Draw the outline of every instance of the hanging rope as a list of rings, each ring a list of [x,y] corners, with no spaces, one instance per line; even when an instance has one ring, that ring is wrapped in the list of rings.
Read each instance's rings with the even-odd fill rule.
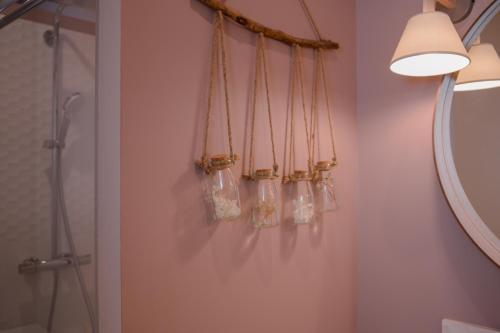
[[[266,97],[268,121],[271,138],[271,144],[273,160],[273,164],[272,168],[274,177],[278,176],[278,169],[279,169],[276,158],[274,135],[274,131],[272,121],[272,114],[270,98],[268,73],[266,55],[265,40],[264,35],[260,32],[256,45],[256,57],[253,93],[250,143],[248,167],[247,172],[243,171],[243,177],[247,179],[254,180],[255,178],[254,144],[255,140],[255,123],[257,104],[257,95],[260,87],[259,84],[261,80],[261,73],[264,73],[264,84]]]
[[[317,146],[316,137],[317,139],[316,133],[318,126],[318,109],[320,90],[322,90],[324,97],[328,120],[329,135],[331,146],[331,152],[332,156],[328,166],[330,168],[337,165],[337,159],[335,146],[334,121],[328,93],[328,86],[326,76],[324,57],[322,50],[316,50],[315,55],[315,62],[314,66],[315,70],[315,78],[313,86],[313,91],[311,111],[311,121],[310,126],[311,130],[310,145],[313,147],[311,155],[313,166],[315,162],[315,149]],[[316,169],[313,177],[316,177]],[[324,168],[324,163],[322,163]]]
[[[292,59],[290,81],[290,98],[291,102],[290,113],[290,122],[289,130],[285,133],[289,133],[289,136],[285,138],[285,151],[288,152],[288,160],[285,152],[284,169],[284,174],[282,180],[283,183],[287,183],[291,180],[290,178],[295,168],[295,147],[294,143],[295,113],[295,94],[296,86],[295,82],[296,70],[296,49],[294,46],[292,49]],[[287,142],[289,147],[286,147]]]
[[[211,119],[213,111],[213,98],[216,92],[216,85],[220,64],[222,67],[225,109],[226,111],[226,121],[229,149],[229,157],[233,165],[237,159],[237,155],[233,152],[233,145],[231,123],[230,105],[227,64],[227,54],[225,46],[224,19],[221,11],[217,11],[214,19],[213,28],[210,75],[208,103],[205,126],[205,132],[202,155],[200,161],[197,161],[197,165],[204,169],[206,173],[210,173],[212,170],[208,153],[208,145]]]
[[[327,110],[329,127],[330,136],[332,153],[332,166],[337,166],[337,158],[335,145],[334,122],[333,115],[333,111],[330,106],[329,96],[328,91],[328,86],[325,67],[324,59],[324,55],[322,50],[318,50],[319,58],[321,65],[321,72],[323,80],[324,96]]]
[[[316,138],[316,132],[318,125],[318,104],[320,89],[320,85],[322,86],[327,112],[328,116],[328,120],[332,153],[331,168],[337,164],[337,160],[335,148],[334,131],[334,124],[332,112],[330,105],[326,75],[323,50],[317,48],[315,52],[314,75],[315,79],[313,85],[313,89],[310,119],[311,117],[310,127],[309,146],[311,147],[309,156],[310,164],[314,165],[315,160]],[[322,40],[322,38],[317,25],[305,0],[299,0],[303,10],[318,40]]]
[[[318,109],[319,87],[320,65],[318,59],[318,53],[316,50],[314,53],[314,71],[313,75],[314,75],[312,96],[311,105],[311,109],[310,120],[311,118],[310,127],[310,144],[312,148],[310,157],[309,157],[314,165],[315,157],[316,146],[315,144],[316,140],[315,139],[316,132],[318,125]]]
[[[317,25],[315,21],[305,0],[299,0],[299,2],[315,34],[318,41],[320,41],[323,39],[322,38]]]
[[[310,136],[309,132],[307,114],[306,109],[305,98],[305,94],[303,74],[303,64],[302,51],[300,47],[296,45],[297,63],[297,71],[298,77],[297,79],[300,85],[300,89],[303,115],[304,125],[306,136],[306,141],[308,157],[308,166],[310,172],[313,166],[310,158],[311,154],[311,149]]]
[[[289,137],[287,141],[288,145],[288,162],[285,157],[285,163],[284,170],[288,170],[287,171],[283,178],[283,182],[286,183],[294,180],[295,166],[295,130],[296,94],[297,94],[296,90],[299,89],[301,103],[300,104],[303,115],[304,126],[306,137],[306,141],[308,161],[307,162],[309,171],[312,172],[313,168],[312,162],[310,158],[311,154],[311,150],[309,128],[305,103],[305,99],[303,77],[303,67],[302,54],[300,46],[295,45],[292,51],[292,70],[290,87],[291,85],[291,99]]]

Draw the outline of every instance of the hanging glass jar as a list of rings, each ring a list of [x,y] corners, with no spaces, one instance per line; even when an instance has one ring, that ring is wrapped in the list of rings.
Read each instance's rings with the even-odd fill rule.
[[[206,180],[205,189],[205,197],[214,221],[228,221],[236,219],[241,215],[241,209],[238,186],[231,170],[234,163],[228,155],[217,155],[209,158],[209,163],[211,170]]]
[[[334,188],[333,179],[331,171],[332,167],[331,163],[328,161],[320,161],[315,165],[316,177],[315,182],[316,210],[318,213],[322,213],[335,210],[338,206],[337,205]]]
[[[256,45],[255,71],[253,93],[253,100],[251,114],[249,146],[247,150],[249,153],[247,170],[243,165],[242,178],[254,183],[252,187],[252,195],[251,220],[255,227],[259,228],[276,226],[280,225],[281,215],[279,192],[274,180],[278,177],[278,171],[279,167],[277,163],[272,122],[272,114],[269,89],[269,81],[267,68],[265,42],[264,36],[261,32],[257,38]],[[270,145],[273,161],[272,168],[255,170],[255,147],[256,127],[257,105],[257,96],[259,92],[260,84],[263,80],[263,87],[265,91],[265,100],[267,104],[267,121],[269,126],[270,138]]]
[[[273,169],[260,169],[255,171],[255,180],[257,181],[256,190],[253,195],[252,202],[252,223],[258,228],[278,226],[281,220],[281,212],[280,205],[281,203],[278,190],[275,180]]]
[[[304,87],[302,69],[302,57],[300,47],[296,45],[293,49],[292,56],[292,72],[290,76],[291,93],[290,110],[290,119],[287,125],[287,137],[284,139],[287,144],[285,155],[285,159],[284,174],[282,182],[291,186],[291,197],[288,199],[287,210],[291,215],[293,222],[299,225],[304,224],[308,224],[314,221],[315,213],[314,195],[311,183],[312,175],[314,172],[310,157],[311,155],[310,137],[306,112],[305,108]],[[304,132],[308,157],[307,162],[308,170],[299,170],[295,169],[295,142],[296,130],[295,126],[296,110],[295,104],[300,101],[303,117]]]
[[[314,170],[312,176],[314,184],[316,200],[316,210],[319,214],[337,209],[337,205],[332,170],[337,164],[337,159],[334,136],[334,123],[333,114],[330,104],[323,51],[318,49],[315,53],[315,60],[314,64],[315,72],[315,77],[313,89],[311,115],[310,139],[312,148],[311,152],[310,161],[314,164],[316,149],[318,158],[320,154],[319,147],[319,136],[317,132],[320,128],[320,124],[327,123],[328,125],[331,148],[331,160],[327,161],[325,160],[317,162],[314,166]],[[319,121],[319,101],[321,90],[323,93],[323,97],[325,105],[323,109],[327,117],[327,122]]]
[[[293,175],[291,182],[293,187],[292,194],[292,210],[293,222],[299,225],[312,223],[315,216],[315,209],[314,196],[311,184],[311,179],[307,171],[300,170],[296,170]]]
[[[209,86],[208,104],[205,127],[205,134],[203,142],[202,154],[201,159],[195,163],[205,171],[206,176],[203,181],[204,197],[213,220],[218,221],[227,221],[237,219],[241,214],[241,210],[238,186],[231,170],[238,158],[233,150],[229,91],[229,84],[227,78],[227,53],[225,49],[223,22],[224,22],[222,13],[218,11],[214,19],[213,28],[212,49],[211,66]],[[213,109],[213,101],[215,96],[217,79],[220,65],[222,68],[222,74],[228,140],[229,154],[215,155],[209,155],[208,150],[208,146],[210,130],[210,121],[212,117]]]

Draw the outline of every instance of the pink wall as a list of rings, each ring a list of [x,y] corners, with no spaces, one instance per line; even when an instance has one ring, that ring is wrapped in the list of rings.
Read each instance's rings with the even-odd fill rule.
[[[395,0],[383,1],[359,0],[357,4],[358,40],[358,118],[359,122],[360,188],[358,235],[358,305],[357,319],[359,333],[439,333],[441,319],[447,317],[500,328],[500,269],[487,259],[461,229],[447,204],[439,184],[433,160],[432,131],[434,102],[440,79],[409,79],[396,76],[389,71],[388,64],[407,19],[421,10],[422,0]],[[484,8],[486,1],[479,1],[474,16]]]
[[[255,232],[246,221],[208,227],[200,195],[200,174],[195,170],[193,160],[199,157],[207,86],[211,12],[196,1],[173,1],[154,0],[145,5],[139,1],[124,0],[122,18],[122,201],[123,312],[125,333],[148,332],[204,333],[227,332],[351,333],[355,331],[355,234],[357,183],[355,1],[310,0],[310,6],[324,35],[339,42],[343,49],[329,57],[329,73],[332,80],[336,109],[338,151],[341,161],[337,172],[338,192],[341,208],[338,212],[326,216],[327,221],[318,228],[278,228]],[[229,24],[228,48],[232,56],[230,73],[237,152],[242,152],[242,135],[252,69],[254,37],[236,26]],[[230,5],[261,21],[301,36],[314,37],[298,3],[285,0],[267,1],[231,0]],[[284,45],[269,41],[272,92],[279,157],[283,152],[284,121],[287,102],[289,51]],[[248,189],[241,185],[242,196],[247,197]],[[310,52],[305,52],[310,73]],[[270,157],[261,155],[259,164]],[[221,143],[219,134],[215,143]]]
[[[355,332],[355,303],[357,298],[358,331],[362,333],[439,332],[440,320],[447,317],[500,327],[500,270],[481,253],[459,227],[441,191],[434,166],[432,148],[432,111],[439,80],[415,80],[398,77],[389,72],[388,63],[407,18],[421,9],[421,0],[385,1],[358,0],[356,17],[354,1],[309,1],[323,34],[340,42],[343,48],[329,59],[336,108],[340,164],[337,175],[340,210],[330,215],[320,229],[282,227],[255,233],[245,222],[208,226],[199,193],[200,177],[193,167],[193,160],[198,157],[206,95],[210,12],[195,1],[181,1],[174,7],[167,1],[154,0],[145,6],[135,1],[125,0],[123,4],[122,59],[122,235],[124,332],[320,332]],[[229,25],[228,47],[231,53],[231,80],[235,133],[243,132],[253,54],[253,37],[234,25]],[[231,5],[260,20],[302,36],[313,37],[298,5],[285,0],[267,1],[232,0]],[[289,55],[286,46],[268,41],[279,156],[283,151],[283,124],[286,107]],[[358,23],[358,129],[356,119],[356,32],[355,19]],[[241,133],[236,138],[236,150],[241,153],[243,141]],[[242,197],[247,197],[248,188],[241,186]],[[306,62],[310,70],[310,54],[306,51]],[[280,5],[287,8],[286,15],[280,14]],[[259,164],[270,159],[261,154]],[[360,202],[356,202],[359,179]],[[358,172],[358,137],[360,159]],[[215,143],[223,142],[220,134]],[[356,220],[359,230],[356,242]]]

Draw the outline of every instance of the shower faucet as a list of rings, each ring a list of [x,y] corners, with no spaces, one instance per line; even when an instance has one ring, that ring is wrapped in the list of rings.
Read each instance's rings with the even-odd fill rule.
[[[71,255],[67,254],[63,254],[55,258],[47,260],[43,260],[36,257],[30,257],[26,259],[18,266],[18,270],[19,274],[31,274],[43,271],[58,270],[64,268],[69,267],[73,265],[73,259]],[[91,255],[84,255],[78,257],[78,265],[86,265],[91,263]]]

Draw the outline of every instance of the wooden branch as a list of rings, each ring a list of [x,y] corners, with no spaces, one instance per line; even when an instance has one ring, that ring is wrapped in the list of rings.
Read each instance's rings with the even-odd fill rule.
[[[455,0],[437,0],[441,5],[449,9],[455,9],[457,5],[457,1]]]
[[[271,38],[286,44],[293,45],[298,45],[302,47],[320,49],[338,49],[340,44],[327,40],[313,40],[305,39],[293,36],[279,30],[269,28],[251,19],[228,7],[219,0],[197,0],[199,1],[213,10],[220,11],[227,17],[249,30],[256,33],[263,33],[266,37]]]

